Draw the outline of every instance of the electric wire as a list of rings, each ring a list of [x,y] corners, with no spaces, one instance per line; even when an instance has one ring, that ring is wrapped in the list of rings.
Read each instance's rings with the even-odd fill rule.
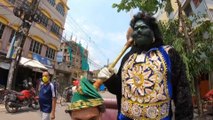
[[[90,64],[91,65],[94,67],[98,69],[101,68],[101,65],[98,64],[90,58],[89,59],[89,54],[88,56],[88,61]],[[61,35],[59,36],[61,36],[61,40],[65,42],[70,42],[68,41],[67,40],[67,39]],[[48,39],[45,32],[43,30],[42,32],[44,35],[46,39]],[[71,47],[71,45],[69,44],[67,45]],[[48,25],[50,25],[49,23]],[[53,29],[54,29],[54,28],[53,27]]]
[[[108,58],[105,53],[101,50],[95,42],[95,41],[92,40],[90,36],[89,36],[87,32],[85,32],[85,31],[74,19],[74,17],[73,19],[71,16],[67,17],[67,19],[71,21],[72,23],[72,20],[74,24],[72,25],[76,25],[78,29],[79,27],[80,31],[84,32],[82,33],[84,34],[89,38],[85,40],[89,41],[87,42],[94,44],[95,48],[96,47],[103,57]],[[70,18],[71,19],[69,19],[69,18]]]
[[[101,65],[98,64],[91,59],[90,59],[88,55],[88,62],[92,64],[93,66],[94,67],[99,69],[100,67],[101,69]],[[62,38],[62,41],[65,42],[66,45],[70,47],[71,47],[70,41],[68,41],[64,38]]]
[[[88,61],[90,64],[91,65],[96,68],[101,68],[101,65],[97,64],[96,62],[89,58],[89,55],[88,57]],[[80,32],[78,31],[75,29],[79,29],[80,28],[81,29],[80,33],[82,31],[83,31],[85,35],[89,36],[82,28],[79,27],[79,28],[75,26],[73,26],[69,24],[68,25],[73,28],[73,30],[77,31],[76,32]],[[14,15],[12,13],[10,14],[0,14],[1,15]],[[58,35],[62,37],[61,41],[62,40],[64,40],[64,36],[63,38],[62,34]],[[9,7],[7,6],[1,5],[4,7]],[[48,26],[51,24],[49,23],[46,25]],[[48,37],[44,35],[46,38]],[[89,41],[90,43],[92,42],[90,41]],[[39,2],[42,3],[44,2]],[[55,29],[54,27],[53,30]],[[47,33],[42,33],[45,34]],[[16,20],[18,20],[17,18]],[[21,3],[21,2],[20,1],[20,3]],[[14,6],[13,5],[13,7],[14,7]],[[20,24],[20,21],[19,22]],[[69,23],[69,22],[68,21],[68,23]],[[35,26],[34,25],[34,27],[35,27]],[[66,42],[67,42],[67,41],[66,40]],[[88,43],[87,42],[87,44],[88,44]]]
[[[99,53],[100,51],[100,55],[101,55],[105,58],[107,59],[108,58],[105,54],[98,46],[91,38],[88,34],[89,33],[85,32],[85,30],[81,27],[80,26],[70,15],[71,19],[70,21],[69,17],[68,15],[66,19],[66,24],[67,24],[72,27],[75,32],[76,30],[77,35],[79,32],[82,36],[83,33],[86,37],[87,35],[87,39],[83,39],[86,40],[87,45],[88,43],[92,43],[97,50]],[[84,38],[81,36],[75,35],[79,38],[83,38],[82,39]],[[40,3],[44,5],[45,5],[45,4],[42,0]],[[50,9],[51,9],[50,6],[46,6]],[[72,23],[70,22],[75,23],[73,25],[69,23]],[[67,21],[68,19],[69,21]]]

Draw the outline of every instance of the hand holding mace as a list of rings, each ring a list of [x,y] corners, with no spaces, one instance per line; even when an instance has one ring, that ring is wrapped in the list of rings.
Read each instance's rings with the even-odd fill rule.
[[[115,66],[120,59],[128,48],[133,44],[133,39],[130,37],[127,41],[120,53],[113,62],[114,63],[110,64],[107,68],[109,68],[107,69],[111,71]],[[100,86],[104,81],[105,80],[97,79],[96,79],[95,83],[93,85],[97,90]]]

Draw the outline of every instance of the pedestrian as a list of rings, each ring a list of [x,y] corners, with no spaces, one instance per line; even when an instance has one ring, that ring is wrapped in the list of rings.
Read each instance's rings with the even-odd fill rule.
[[[60,86],[58,85],[60,85],[58,81],[58,77],[54,77],[52,82],[54,86],[56,95],[56,98],[58,98],[58,97],[59,93],[58,95],[59,88]]]
[[[106,91],[106,88],[104,84],[102,84],[99,89],[100,89],[101,93],[102,92]]]
[[[163,38],[161,34],[155,18],[146,14],[142,12],[138,12],[133,18],[130,23],[130,27],[128,31],[127,36],[129,43],[132,43],[130,51],[125,54],[121,61],[118,73],[114,73],[106,67],[100,70],[97,76],[103,80],[105,85],[109,91],[117,96],[118,108],[118,120],[131,120],[135,119],[152,120],[171,120],[173,115],[171,105],[174,100],[175,110],[174,115],[176,120],[193,120],[193,112],[192,99],[188,79],[187,81],[186,70],[185,65],[177,51],[171,46],[163,44]]]
[[[55,119],[55,115],[56,101],[56,95],[54,86],[50,81],[50,77],[48,71],[44,71],[42,75],[42,81],[40,86],[39,97],[40,110],[41,112],[42,120],[51,120]]]
[[[28,87],[28,81],[29,81],[27,77],[25,77],[24,81],[23,79],[22,90],[27,89],[28,89],[29,85]]]
[[[70,113],[69,114],[72,120],[101,120],[102,113],[105,111],[105,108],[103,104],[103,100],[101,96],[98,92],[96,88],[90,83],[88,79],[84,78],[83,77],[80,81],[80,82],[79,86],[76,87],[77,91],[76,89],[77,92],[73,93],[73,96],[71,102],[68,106],[66,113]]]

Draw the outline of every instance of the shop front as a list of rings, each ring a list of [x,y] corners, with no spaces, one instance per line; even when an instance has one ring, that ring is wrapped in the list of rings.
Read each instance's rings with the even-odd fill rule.
[[[6,89],[7,82],[7,78],[10,66],[10,63],[11,61],[5,57],[7,55],[4,53],[0,52],[0,85],[5,87]]]

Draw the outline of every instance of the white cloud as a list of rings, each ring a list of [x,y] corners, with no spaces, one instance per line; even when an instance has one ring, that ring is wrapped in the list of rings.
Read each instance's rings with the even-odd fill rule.
[[[73,33],[74,35],[72,36],[77,36],[77,41],[81,41],[83,47],[87,47],[88,44],[89,58],[93,61],[101,66],[106,65],[108,59],[109,59],[111,63],[119,53],[121,50],[126,41],[126,30],[120,31],[106,30],[106,28],[100,28],[102,27],[96,25],[96,23],[92,24],[88,22],[89,20],[90,19],[95,19],[94,16],[91,16],[91,18],[88,18],[87,17],[83,15],[79,15],[78,17],[73,18],[71,13],[69,14],[68,14],[65,26],[65,32],[69,37],[69,34]],[[96,66],[90,65],[91,70],[97,69]],[[72,6],[70,1],[69,3],[68,1],[69,6]],[[70,11],[68,12],[72,11],[71,9]],[[80,26],[81,28],[81,29],[79,28]],[[72,10],[72,7],[70,7],[71,8]],[[113,30],[113,25],[112,28]]]

